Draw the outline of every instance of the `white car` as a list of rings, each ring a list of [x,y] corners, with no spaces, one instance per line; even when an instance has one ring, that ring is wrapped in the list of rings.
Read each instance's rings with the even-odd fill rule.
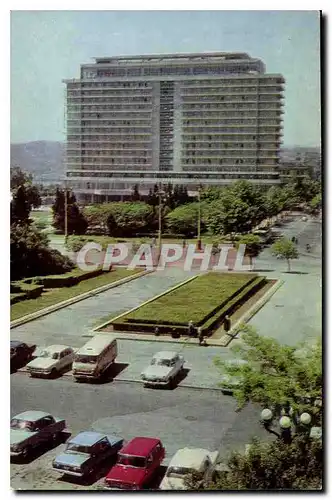
[[[177,451],[170,461],[168,468],[159,488],[162,490],[186,490],[185,479],[189,475],[195,472],[202,474],[202,479],[207,480],[211,479],[216,466],[219,451],[211,452],[205,449],[193,448],[184,448]]]
[[[156,386],[167,386],[171,387],[176,378],[183,369],[185,361],[183,357],[179,353],[172,351],[160,351],[154,355],[149,366],[141,373],[141,377],[145,385]]]
[[[74,351],[71,347],[64,345],[53,345],[44,349],[33,361],[29,362],[26,366],[30,376],[40,375],[49,376],[55,376],[59,373],[70,369],[72,365],[74,356]]]

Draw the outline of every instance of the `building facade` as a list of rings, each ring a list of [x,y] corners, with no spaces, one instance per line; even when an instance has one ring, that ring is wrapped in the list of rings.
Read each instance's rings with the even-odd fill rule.
[[[140,193],[144,195],[156,184],[184,184],[193,195],[201,185],[225,185],[239,179],[249,180],[257,184],[269,186],[279,183],[279,151],[282,138],[284,78],[280,75],[266,74],[264,63],[244,53],[202,53],[198,54],[176,54],[97,58],[94,63],[81,65],[80,79],[66,80],[66,118],[67,136],[66,159],[67,182],[82,201],[105,201],[130,194],[134,185],[138,184]]]

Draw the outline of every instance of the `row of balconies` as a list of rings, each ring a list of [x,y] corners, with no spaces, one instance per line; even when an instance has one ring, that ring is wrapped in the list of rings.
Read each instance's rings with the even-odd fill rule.
[[[196,89],[183,89],[181,93],[181,97],[189,97],[187,96],[197,97],[201,96],[203,97],[212,95],[219,96],[236,96],[241,97],[245,96],[247,97],[254,96],[252,97],[269,96],[278,96],[275,98],[283,98],[283,94],[284,90],[280,90],[278,87],[266,89],[262,89],[261,87],[253,87],[249,89],[244,88],[231,87],[229,91],[223,86],[213,88],[211,87],[203,87],[203,86]]]

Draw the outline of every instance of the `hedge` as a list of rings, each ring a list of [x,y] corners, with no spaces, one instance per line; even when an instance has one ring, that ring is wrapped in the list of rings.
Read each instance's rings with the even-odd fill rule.
[[[172,290],[172,289],[161,296],[126,315],[123,319],[136,323],[141,322],[155,324],[156,320],[165,325],[180,325],[187,326],[190,319],[197,325],[201,325],[229,300],[251,282],[257,276],[256,274],[228,273],[209,272],[205,274],[197,276],[192,280]],[[194,304],[189,317],[188,312],[193,304]]]
[[[231,300],[223,301],[223,304],[218,307],[213,316],[209,315],[211,317],[202,324],[202,330],[204,335],[206,336],[212,333],[223,320],[226,315],[230,315],[261,288],[266,284],[266,277],[255,276],[252,280],[243,287],[241,287],[241,291],[238,290]],[[123,331],[148,332],[154,333],[156,327],[158,327],[160,334],[184,335],[188,335],[188,327],[181,324],[175,324],[172,326],[168,324],[155,322],[154,324],[141,323],[141,322],[130,323],[126,322],[124,317],[124,321],[120,319],[112,324],[114,330]]]
[[[11,305],[24,300],[30,299],[34,299],[38,297],[42,294],[43,289],[43,285],[32,285],[28,286],[24,286],[20,289],[23,291],[15,293],[11,293],[10,298],[10,303]],[[18,285],[17,288],[19,288]]]
[[[75,285],[79,283],[84,280],[88,279],[93,278],[100,275],[104,272],[109,272],[107,271],[103,271],[102,267],[93,271],[83,271],[77,268],[70,272],[66,273],[62,275],[54,275],[30,278],[26,279],[24,283],[34,283],[42,286],[47,289],[52,288],[70,287]]]
[[[223,301],[214,308],[197,322],[194,324],[197,326],[201,326],[204,324],[225,306],[229,303],[229,301],[239,294],[255,280],[257,279],[257,275],[253,275],[250,280],[246,282],[231,294],[226,297]],[[155,324],[155,320],[140,319],[136,319],[128,318],[124,317],[124,321],[129,323],[144,324]],[[163,321],[163,325],[177,326],[181,325],[187,327],[188,323],[186,322]]]

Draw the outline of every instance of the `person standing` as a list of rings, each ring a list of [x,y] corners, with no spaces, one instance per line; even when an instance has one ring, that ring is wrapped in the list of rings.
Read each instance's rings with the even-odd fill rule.
[[[189,321],[188,326],[188,336],[190,337],[194,337],[195,333],[195,329],[194,325],[192,321]]]
[[[199,345],[203,345],[204,343],[204,336],[203,332],[202,327],[198,327],[197,330],[199,342]]]
[[[231,328],[231,321],[229,316],[227,315],[226,314],[224,321],[224,328],[225,332],[229,332]]]

